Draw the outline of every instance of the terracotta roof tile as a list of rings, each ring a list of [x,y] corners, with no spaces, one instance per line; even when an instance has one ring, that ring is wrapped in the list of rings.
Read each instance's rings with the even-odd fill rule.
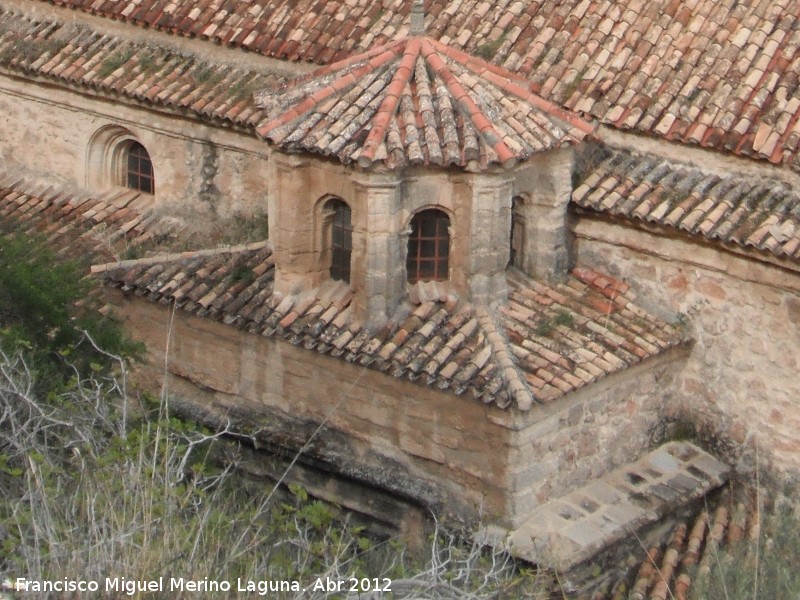
[[[659,225],[675,227],[689,234],[720,243],[733,244],[744,249],[759,250],[778,257],[795,261],[800,260],[800,194],[786,182],[764,177],[758,178],[732,173],[723,177],[703,172],[692,166],[677,164],[655,156],[616,151],[586,174],[573,193],[573,201],[581,208]]]
[[[526,81],[505,70],[455,50],[427,37],[413,37],[401,40],[322,68],[278,90],[263,92],[258,98],[269,114],[257,127],[258,134],[287,151],[305,151],[334,156],[345,163],[356,162],[364,168],[381,161],[392,169],[417,164],[479,168],[492,164],[508,165],[543,151],[580,141],[593,127],[578,117],[531,93]]]
[[[115,190],[95,196],[81,190],[58,190],[31,183],[0,169],[0,233],[15,232],[40,235],[62,254],[81,259],[89,256],[96,260],[111,259],[122,254],[130,247],[143,244],[151,238],[153,229],[157,224],[148,218],[153,197],[131,190]],[[166,235],[174,232],[159,224],[160,232]]]
[[[620,307],[607,314],[594,308],[591,298],[605,298],[600,290],[615,288],[628,306],[633,306],[628,285],[587,269],[579,269],[569,282],[552,287],[512,277],[509,303],[498,312],[449,299],[423,302],[404,315],[401,307],[398,317],[380,332],[369,331],[352,319],[351,289],[340,282],[329,282],[312,292],[299,296],[280,297],[272,292],[274,269],[270,248],[264,243],[240,247],[184,253],[96,266],[92,270],[114,287],[159,303],[176,302],[181,309],[262,335],[277,336],[295,344],[392,374],[396,377],[460,394],[467,393],[484,402],[528,411],[533,405],[550,402],[602,376],[628,367],[685,341],[681,331],[638,308],[636,312]]]
[[[278,81],[277,76],[209,62],[193,56],[152,45],[137,44],[93,31],[86,26],[40,21],[0,8],[0,68],[43,77],[64,84],[92,91],[115,94],[131,100],[153,103],[173,109],[188,111],[199,117],[212,119],[237,125],[251,127],[263,118],[263,111],[255,105],[252,95],[255,90],[262,89]]]
[[[656,545],[641,553],[641,563],[630,572],[621,577],[609,578],[599,584],[595,590],[589,591],[580,596],[581,600],[615,600],[623,598],[634,600],[665,600],[669,598],[686,599],[696,592],[693,588],[698,579],[706,578],[711,570],[718,567],[721,559],[725,560],[737,555],[748,556],[737,548],[743,541],[753,541],[758,538],[762,511],[756,494],[740,484],[730,482],[719,494],[707,499],[703,508],[679,519],[664,543]],[[732,552],[729,557],[725,551]]]

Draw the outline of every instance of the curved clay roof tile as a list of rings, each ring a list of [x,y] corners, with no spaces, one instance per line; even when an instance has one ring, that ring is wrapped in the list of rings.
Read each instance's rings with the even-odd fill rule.
[[[381,163],[391,170],[411,165],[452,166],[478,170],[494,166],[511,167],[537,153],[576,143],[594,131],[594,126],[572,113],[532,93],[526,81],[510,72],[424,36],[414,36],[388,44],[320,69],[279,89],[260,93],[258,101],[268,115],[257,127],[258,134],[286,152],[308,152],[335,157],[343,163],[357,162],[363,169]]]

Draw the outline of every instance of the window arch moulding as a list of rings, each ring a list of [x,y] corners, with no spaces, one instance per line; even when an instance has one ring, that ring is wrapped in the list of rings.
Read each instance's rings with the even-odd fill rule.
[[[155,191],[155,177],[152,161],[148,152],[135,135],[129,130],[123,127],[112,125],[100,129],[93,135],[88,144],[86,160],[86,185],[91,190],[104,190],[115,187],[125,187],[153,195]]]

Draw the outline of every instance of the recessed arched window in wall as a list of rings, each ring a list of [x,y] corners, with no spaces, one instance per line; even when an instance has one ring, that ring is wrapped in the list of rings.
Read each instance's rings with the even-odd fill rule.
[[[523,264],[525,237],[525,222],[523,209],[524,201],[522,197],[518,196],[513,196],[512,201],[510,241],[510,249],[508,266],[513,266],[522,269]]]
[[[325,203],[325,210],[329,220],[331,248],[331,256],[330,277],[335,280],[350,282],[352,243],[351,208],[343,201],[335,197]]]
[[[407,276],[410,283],[429,280],[443,281],[449,279],[450,225],[450,219],[443,211],[435,209],[428,209],[418,213],[411,219],[411,231],[408,243],[407,266]]]
[[[139,141],[136,133],[117,125],[108,125],[99,129],[91,138],[87,147],[86,176],[87,187],[98,191],[114,187],[125,187],[153,195],[155,191],[154,166],[147,150]]]
[[[150,194],[154,194],[154,189],[153,166],[149,155],[144,147],[138,142],[134,141],[130,141],[124,154],[125,158],[125,168],[124,183],[128,188],[141,191]]]

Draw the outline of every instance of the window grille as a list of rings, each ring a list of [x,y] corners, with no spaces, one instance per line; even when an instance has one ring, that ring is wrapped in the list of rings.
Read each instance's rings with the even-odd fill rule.
[[[411,221],[411,232],[408,242],[407,269],[408,282],[414,283],[418,281],[433,280],[440,281],[449,279],[449,254],[450,238],[449,229],[450,221],[448,216],[440,210],[430,209],[416,214]]]
[[[128,188],[141,191],[150,194],[154,194],[154,181],[152,164],[149,155],[144,147],[139,142],[132,142],[128,149],[127,155],[126,184]]]
[[[331,260],[330,275],[332,279],[350,283],[350,276],[352,245],[351,209],[346,203],[337,199],[328,202],[326,207],[332,212],[331,229]]]

